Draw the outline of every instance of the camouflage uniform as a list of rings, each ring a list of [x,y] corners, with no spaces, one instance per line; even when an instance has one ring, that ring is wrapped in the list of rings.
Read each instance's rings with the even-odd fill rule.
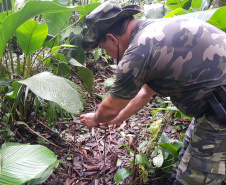
[[[175,184],[189,184],[193,185],[208,184],[220,184],[225,176],[226,166],[226,145],[222,143],[226,138],[226,124],[221,123],[212,113],[205,114],[210,107],[204,96],[219,86],[226,85],[226,34],[218,29],[212,26],[207,23],[196,20],[180,19],[157,20],[141,21],[134,30],[129,44],[118,66],[115,83],[111,90],[111,95],[118,98],[129,99],[134,98],[143,85],[146,84],[158,93],[164,96],[169,96],[174,104],[179,110],[188,115],[196,118],[195,128],[192,133],[191,140],[179,166],[177,177]]]
[[[124,99],[131,99],[135,97],[143,85],[146,84],[157,93],[164,96],[169,96],[174,104],[180,111],[189,116],[196,118],[195,127],[192,123],[187,132],[187,135],[184,141],[184,147],[181,154],[185,151],[180,163],[175,184],[188,184],[192,185],[211,184],[220,184],[226,173],[226,145],[222,143],[226,138],[226,124],[218,120],[214,114],[210,111],[210,106],[206,99],[206,95],[213,91],[218,87],[226,84],[226,34],[213,26],[207,23],[194,19],[180,19],[164,19],[140,21],[136,26],[132,33],[129,44],[118,66],[116,74],[116,80],[110,92],[113,97]],[[82,45],[85,50],[88,50],[97,47],[97,39],[102,35],[116,22],[124,17],[133,15],[141,11],[140,7],[133,5],[120,8],[114,1],[108,1],[103,4],[86,17],[86,23],[88,27],[88,31],[84,37]],[[189,132],[191,136],[191,140],[189,142]]]

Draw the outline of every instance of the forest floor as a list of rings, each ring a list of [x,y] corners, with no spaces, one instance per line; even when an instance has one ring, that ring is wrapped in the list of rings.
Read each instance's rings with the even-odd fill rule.
[[[156,96],[150,100],[150,103],[140,111],[129,119],[123,122],[120,127],[109,126],[107,129],[95,128],[90,130],[80,124],[79,123],[79,115],[75,120],[67,121],[60,121],[56,128],[57,132],[50,130],[42,124],[41,120],[35,125],[35,129],[44,137],[56,145],[45,143],[42,143],[53,151],[57,155],[60,162],[58,166],[45,183],[42,184],[47,185],[100,185],[105,184],[112,185],[116,184],[114,180],[114,176],[117,171],[122,168],[128,168],[133,171],[135,169],[132,164],[128,162],[132,156],[129,150],[121,144],[125,144],[135,151],[143,141],[149,141],[153,134],[148,132],[148,129],[153,121],[157,120],[152,115],[152,110],[166,106],[167,104],[163,98]],[[94,88],[92,93],[103,95],[107,93],[107,89],[104,85],[104,81],[109,78],[114,74],[114,69],[110,67],[108,63],[100,61],[95,63],[93,62],[86,66],[91,69],[95,75]],[[154,185],[169,185],[173,184],[174,179],[165,175],[161,169],[156,169],[156,171],[152,173],[148,173],[148,181],[144,184],[139,176],[134,177],[130,176],[125,180],[119,183],[119,185],[145,184]],[[177,120],[173,119],[164,126],[164,131],[168,137],[179,140],[180,136],[183,134],[190,123],[190,121],[183,118],[178,118]],[[85,100],[86,104],[83,113],[94,112],[98,107],[101,101],[96,98],[88,92]],[[20,135],[31,143],[32,138],[35,136],[27,131],[21,130]],[[140,152],[145,153],[146,147],[144,147]],[[37,138],[33,140],[37,143]]]

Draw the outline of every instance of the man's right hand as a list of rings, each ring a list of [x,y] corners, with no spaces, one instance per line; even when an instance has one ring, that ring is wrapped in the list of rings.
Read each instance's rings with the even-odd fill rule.
[[[96,121],[95,123],[95,113],[86,113],[88,114],[84,114],[80,115],[80,122],[84,124],[86,126],[87,126],[88,129],[90,129],[94,127],[97,127],[99,125]]]

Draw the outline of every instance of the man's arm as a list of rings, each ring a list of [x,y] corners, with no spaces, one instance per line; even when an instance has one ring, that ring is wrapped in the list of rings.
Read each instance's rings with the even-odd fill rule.
[[[84,114],[80,116],[81,120],[81,122],[85,124],[88,128],[91,128],[96,126],[100,123],[104,123],[104,125],[117,123],[122,121],[128,118],[135,113],[144,107],[150,99],[155,93],[155,92],[146,85],[144,85],[139,92],[136,97],[131,100],[127,100],[115,98],[110,95],[102,102],[96,113],[92,113]]]
[[[110,95],[108,95],[106,99],[102,102],[96,112],[97,113],[91,113],[83,114],[80,116],[81,122],[89,128],[91,128],[97,126],[98,126],[99,123],[107,122],[113,120],[119,113],[122,109],[124,109],[129,102],[131,100],[127,100],[116,98]]]
[[[132,99],[124,109],[122,109],[116,118],[109,122],[106,122],[101,125],[115,124],[118,125],[122,123],[125,119],[126,120],[134,114],[136,113],[144,107],[150,100],[153,95],[154,97],[155,92],[145,84],[146,85],[143,85],[141,89],[138,94],[137,94],[135,98]]]

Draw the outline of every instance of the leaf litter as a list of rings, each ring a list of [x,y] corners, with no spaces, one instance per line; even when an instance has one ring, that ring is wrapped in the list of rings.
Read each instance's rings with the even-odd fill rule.
[[[35,125],[35,130],[44,137],[53,143],[58,146],[51,145],[44,141],[43,144],[53,151],[57,155],[60,162],[57,168],[43,185],[105,185],[115,185],[114,176],[117,171],[123,168],[127,168],[133,171],[134,169],[132,165],[128,162],[132,156],[128,148],[121,145],[126,144],[134,151],[137,151],[138,148],[143,141],[149,141],[153,134],[146,132],[153,120],[150,119],[151,114],[150,107],[147,106],[129,119],[125,121],[118,127],[110,126],[106,129],[96,128],[88,129],[72,120],[68,122],[60,122],[56,126],[56,132],[45,127],[40,119]],[[104,84],[105,79],[112,77],[115,69],[111,68],[108,63],[100,60],[95,63],[91,62],[87,63],[87,67],[94,73],[94,88],[92,93],[103,95],[108,92]],[[170,138],[179,139],[180,137],[185,131],[190,122],[184,119],[178,119],[173,123],[166,126],[164,130]],[[161,169],[157,169],[154,173],[148,173],[148,182],[143,184],[140,180],[132,184],[165,185],[169,185],[173,184],[173,179],[164,175]],[[101,101],[87,93],[86,104],[83,113],[96,111]],[[17,130],[23,140],[37,145],[37,137],[32,133],[27,130],[21,128]],[[132,175],[125,180],[117,184],[119,185],[132,185],[131,181]],[[159,98],[157,102],[154,98],[149,102],[153,101],[156,106],[158,106]],[[145,147],[139,151],[145,153],[146,147]],[[35,120],[31,120],[33,125]],[[77,119],[79,120],[79,115]]]

